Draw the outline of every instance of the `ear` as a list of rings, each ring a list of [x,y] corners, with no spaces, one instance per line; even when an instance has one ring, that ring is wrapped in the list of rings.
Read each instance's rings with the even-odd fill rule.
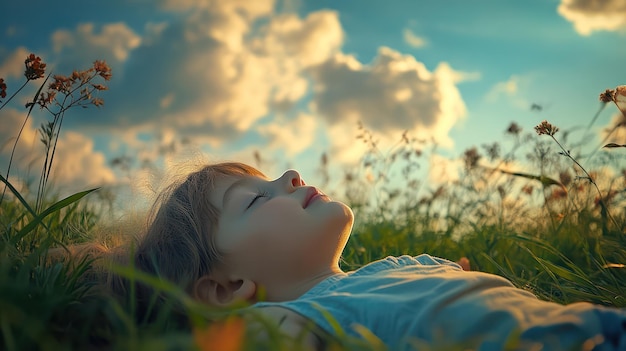
[[[209,274],[202,277],[194,283],[193,292],[193,297],[198,300],[202,301],[214,306],[227,307],[237,302],[246,301],[254,301],[256,296],[257,288],[256,283],[247,279],[236,279],[232,280],[214,275]]]

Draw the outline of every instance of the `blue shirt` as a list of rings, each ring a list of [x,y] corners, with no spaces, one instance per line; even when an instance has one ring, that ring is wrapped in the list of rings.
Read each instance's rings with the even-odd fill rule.
[[[597,344],[595,350],[626,350],[626,310],[583,303],[564,305],[540,300],[527,291],[514,287],[511,282],[497,275],[463,271],[456,263],[424,254],[416,257],[407,256],[389,257],[366,265],[355,271],[333,275],[315,286],[296,300],[281,302],[258,302],[254,307],[277,306],[287,308],[313,321],[332,336],[338,334],[326,316],[330,315],[346,333],[359,336],[359,330],[365,327],[393,350],[416,350],[421,345],[441,347],[466,347],[481,350],[501,350],[510,346],[525,351],[536,344],[544,346],[540,350],[580,350],[584,342]]]

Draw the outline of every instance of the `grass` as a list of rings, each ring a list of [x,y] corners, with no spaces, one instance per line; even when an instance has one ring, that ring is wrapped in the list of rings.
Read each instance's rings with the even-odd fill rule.
[[[538,125],[540,135],[524,134],[515,123],[507,131],[514,140],[505,153],[498,142],[467,150],[457,160],[464,166],[461,175],[447,186],[433,189],[416,177],[414,172],[427,156],[436,154],[436,147],[403,134],[399,143],[385,153],[378,150],[373,135],[360,126],[360,139],[371,147],[359,170],[346,173],[344,197],[354,210],[357,221],[341,262],[344,270],[352,270],[372,261],[390,255],[427,253],[453,260],[468,257],[473,269],[505,276],[517,286],[531,291],[542,299],[564,303],[587,301],[609,306],[626,307],[626,195],[626,174],[620,157],[584,158],[585,143],[570,152],[558,138],[556,127],[546,122]],[[246,336],[245,325],[234,311],[219,311],[193,301],[176,286],[123,266],[113,267],[116,273],[152,286],[171,297],[151,321],[136,321],[134,303],[115,299],[97,286],[96,261],[88,256],[66,260],[50,259],[51,250],[97,240],[98,234],[112,230],[102,222],[105,215],[88,195],[97,189],[84,191],[60,200],[45,190],[63,115],[68,105],[61,102],[51,123],[41,127],[48,154],[37,194],[20,193],[4,175],[0,180],[6,187],[0,204],[0,346],[7,350],[99,350],[159,350],[182,349],[219,350],[292,349],[293,344],[268,324],[269,337],[262,342]],[[329,341],[335,349],[385,349],[368,330],[362,330],[362,340],[347,336]],[[623,114],[616,90],[601,96],[603,103],[614,102]],[[41,64],[33,68],[32,59],[27,82],[43,75]],[[623,153],[622,145],[611,142],[608,152]],[[45,107],[54,101],[49,94],[42,99],[34,98]],[[330,158],[324,155],[322,169],[326,169]],[[594,167],[589,170],[583,167],[585,161]],[[69,96],[72,91],[67,85],[65,92]],[[418,348],[428,350],[427,344]]]

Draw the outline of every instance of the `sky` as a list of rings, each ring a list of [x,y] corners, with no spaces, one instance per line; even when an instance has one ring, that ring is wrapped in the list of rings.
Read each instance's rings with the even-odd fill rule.
[[[598,95],[606,89],[626,84],[626,2],[622,0],[450,0],[432,1],[410,0],[154,0],[107,1],[67,0],[62,2],[38,1],[5,1],[0,12],[0,72],[10,96],[24,81],[24,59],[31,52],[41,57],[53,74],[69,74],[74,69],[88,69],[94,60],[106,60],[114,74],[103,94],[104,107],[69,110],[64,118],[53,171],[55,187],[66,193],[103,185],[114,187],[139,182],[139,169],[148,164],[164,169],[183,159],[203,157],[210,161],[237,160],[257,165],[271,177],[278,177],[287,168],[297,168],[309,183],[317,182],[320,159],[325,153],[337,175],[360,162],[367,146],[356,139],[359,122],[378,139],[380,150],[388,150],[404,134],[436,142],[441,159],[452,161],[473,145],[506,140],[505,130],[514,121],[527,132],[544,119],[562,127],[587,125],[599,106]],[[38,175],[43,154],[36,128],[51,116],[35,108],[18,142],[10,178],[16,185]],[[0,174],[6,175],[11,147],[26,116],[24,104],[40,85],[41,80],[32,82],[0,112]],[[597,120],[593,129],[598,131],[610,124],[618,109],[609,107]],[[128,159],[131,172],[113,165],[115,159]]]

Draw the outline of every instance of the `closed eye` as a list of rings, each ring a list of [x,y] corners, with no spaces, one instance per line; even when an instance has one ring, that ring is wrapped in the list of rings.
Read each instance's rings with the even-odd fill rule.
[[[264,197],[268,197],[269,195],[270,194],[266,191],[259,191],[252,200],[246,208],[247,209],[248,209],[260,198]]]

